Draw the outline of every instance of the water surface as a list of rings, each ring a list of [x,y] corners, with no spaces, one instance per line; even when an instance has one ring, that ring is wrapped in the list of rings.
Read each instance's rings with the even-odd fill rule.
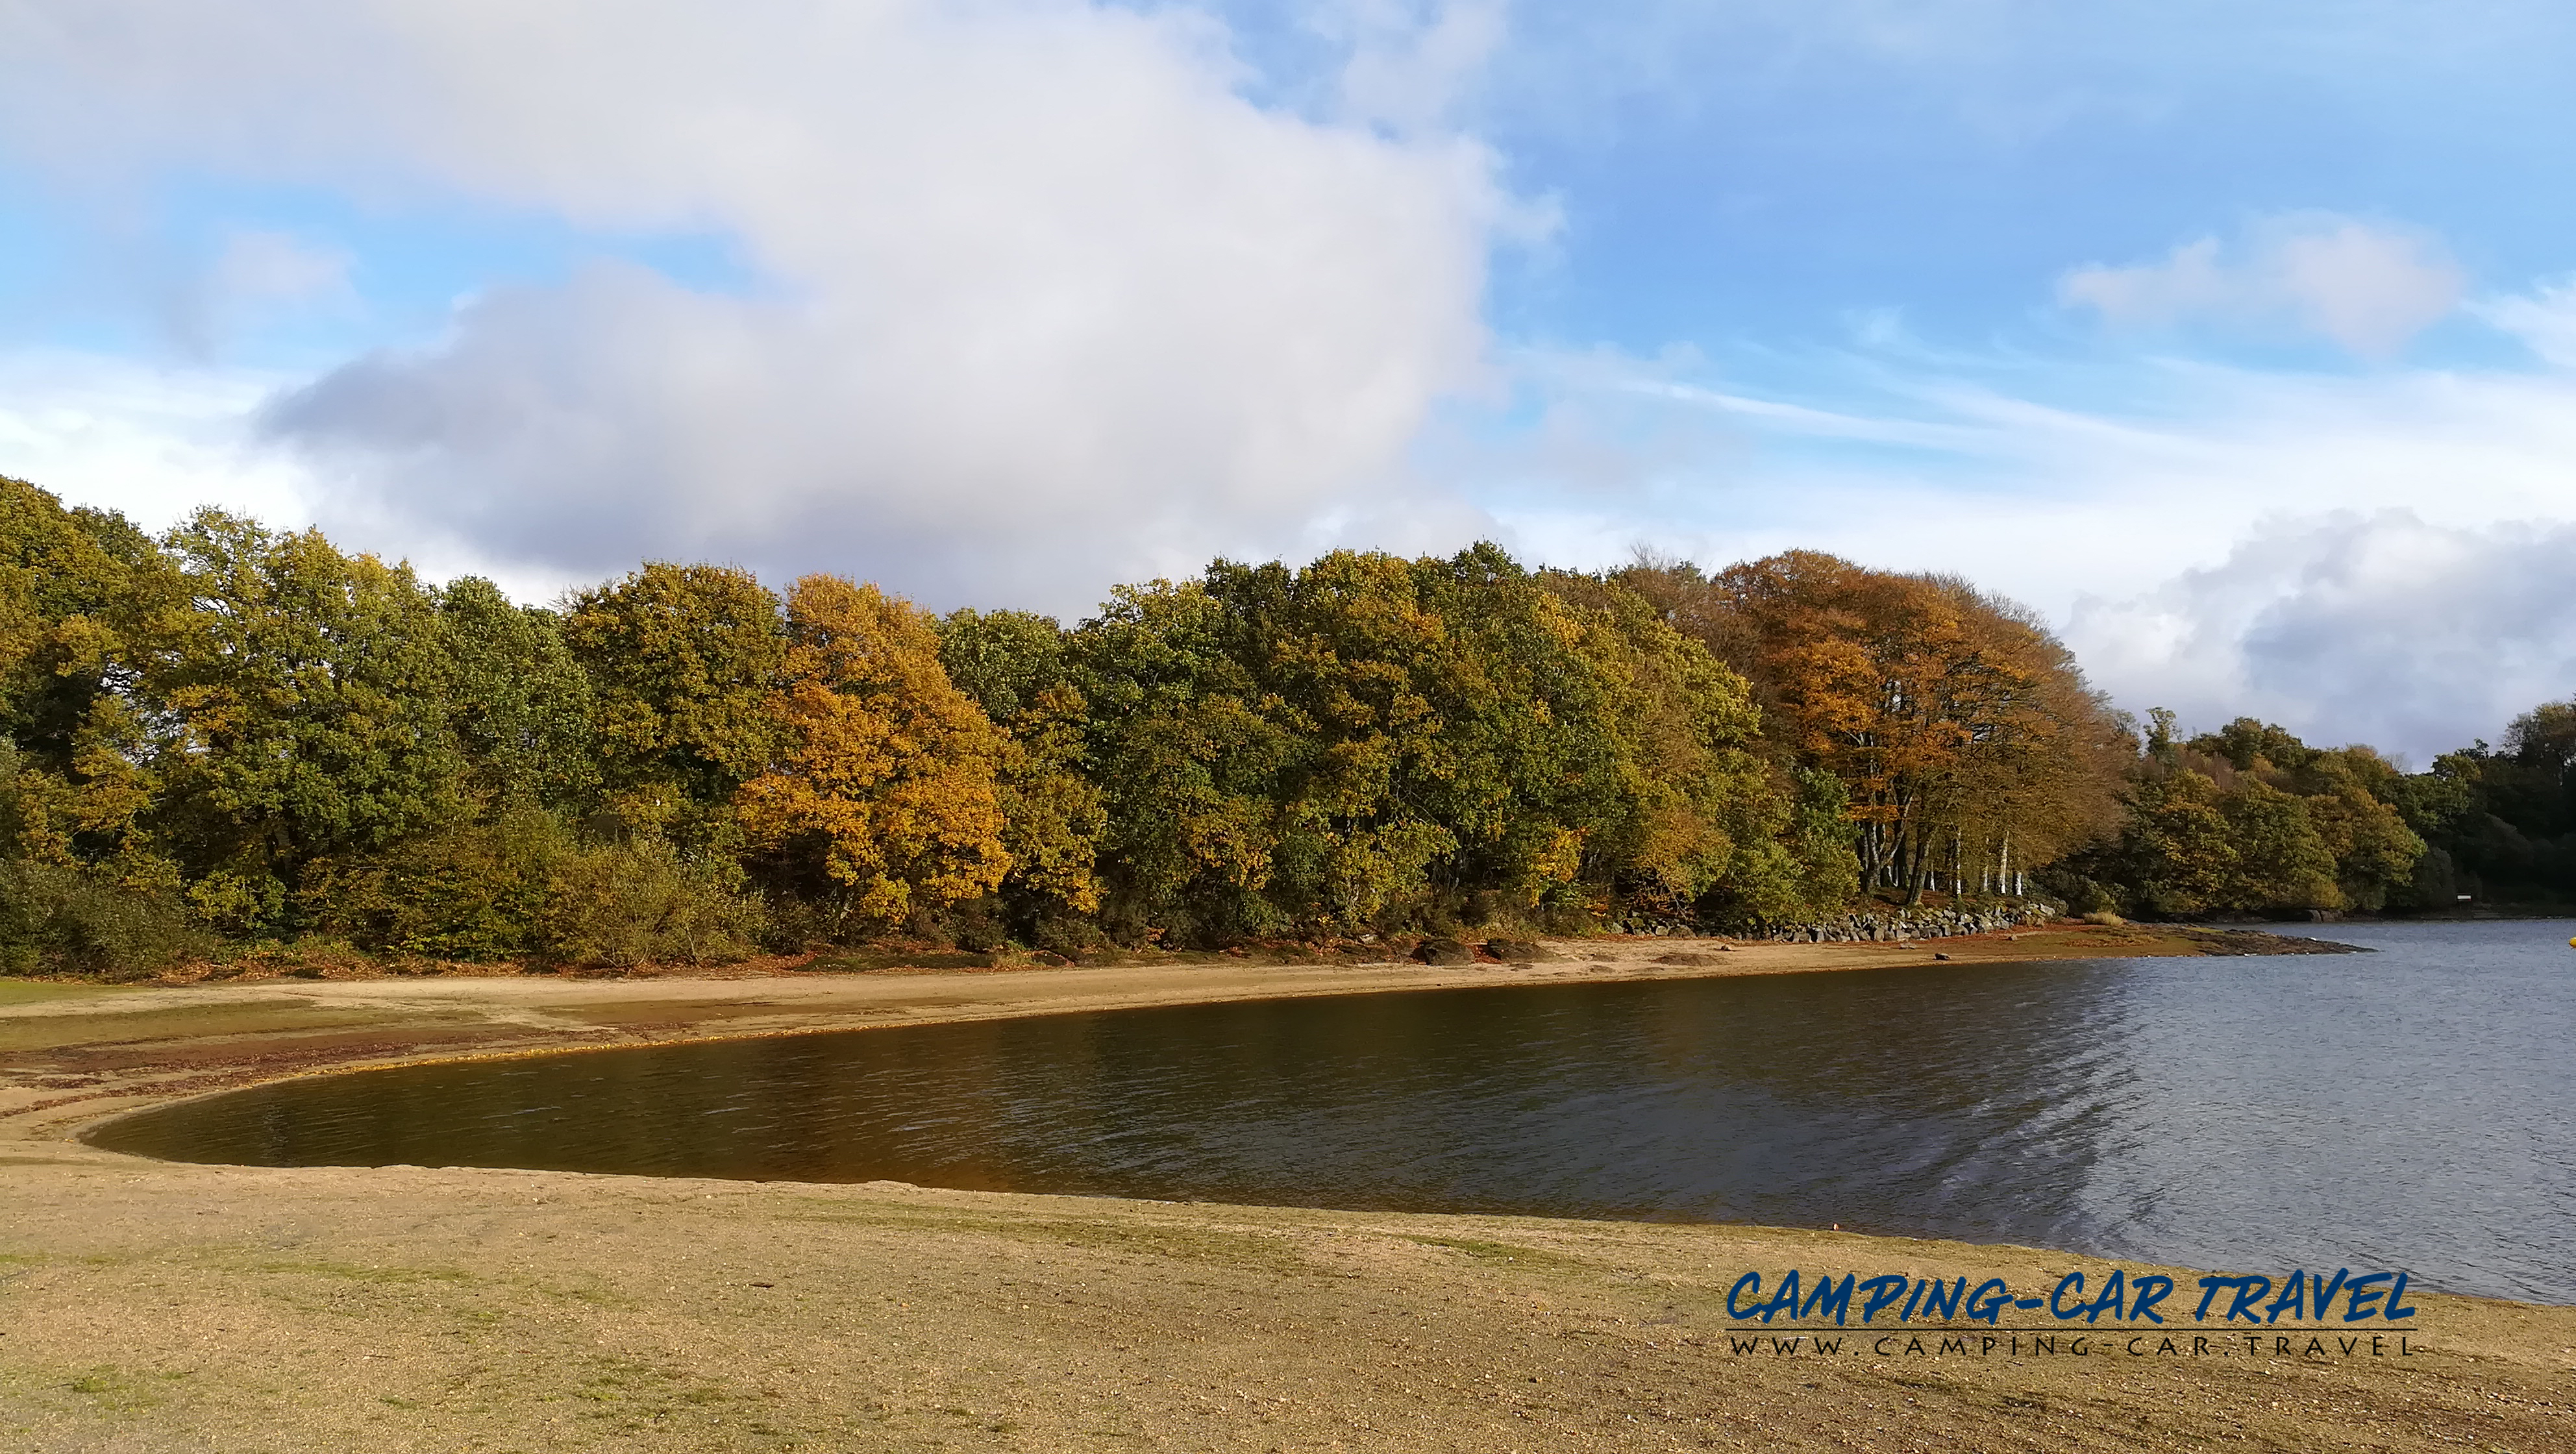
[[[2002,1241],[2260,1272],[2305,1265],[2405,1268],[2437,1288],[2576,1303],[2576,957],[2569,923],[2528,922],[2333,927],[2333,937],[2378,948],[2372,955],[1969,965],[1659,982],[1517,986],[1099,1013],[403,1068],[282,1084],[151,1112],[107,1127],[99,1144],[166,1158],[271,1165],[461,1165],[817,1181],[889,1178],[936,1186],[1321,1206],[1771,1223]]]

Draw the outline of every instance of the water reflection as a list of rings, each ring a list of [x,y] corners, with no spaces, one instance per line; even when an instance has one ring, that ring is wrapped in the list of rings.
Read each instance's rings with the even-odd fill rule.
[[[1662,983],[1518,987],[1138,1011],[423,1067],[280,1085],[132,1119],[99,1139],[144,1154],[261,1164],[436,1164],[829,1181],[886,1177],[932,1185],[1294,1204],[1806,1224],[2035,1244],[2262,1270],[2319,1262],[2407,1266],[2432,1285],[2565,1302],[2576,1267],[2576,1153],[2561,1046],[2576,1007],[2566,929],[2545,924],[2374,930],[2386,952],[2363,957],[1964,966]]]

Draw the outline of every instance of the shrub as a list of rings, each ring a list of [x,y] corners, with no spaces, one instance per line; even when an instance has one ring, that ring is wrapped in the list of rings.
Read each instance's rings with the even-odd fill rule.
[[[373,951],[462,960],[504,959],[536,952],[539,926],[555,865],[578,851],[571,833],[542,809],[522,808],[485,823],[459,825],[409,841],[362,861],[314,864],[306,873],[300,899],[308,925]]]
[[[686,859],[666,844],[649,840],[633,844],[573,850],[553,863],[537,925],[536,957],[554,964],[623,967],[659,962],[725,962],[746,957],[760,941],[764,915],[759,899],[741,889],[730,866]]]
[[[119,886],[96,870],[20,859],[0,862],[0,968],[11,974],[66,973],[117,979],[142,977],[210,952],[211,940],[190,924],[182,908],[168,899]]]

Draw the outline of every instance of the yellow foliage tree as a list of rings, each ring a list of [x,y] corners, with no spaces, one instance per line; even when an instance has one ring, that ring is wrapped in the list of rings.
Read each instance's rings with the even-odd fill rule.
[[[939,660],[939,643],[930,619],[909,603],[837,577],[814,574],[799,580],[787,598],[789,642],[783,688],[772,695],[771,710],[787,731],[780,757],[740,790],[744,826],[755,844],[788,860],[800,859],[844,892],[849,910],[881,927],[992,892],[1011,866],[996,778],[1004,741],[977,705],[951,683]]]

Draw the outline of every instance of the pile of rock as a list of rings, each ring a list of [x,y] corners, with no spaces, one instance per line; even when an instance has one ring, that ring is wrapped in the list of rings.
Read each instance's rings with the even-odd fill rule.
[[[2046,924],[2064,912],[2060,906],[2035,899],[2016,904],[1985,909],[1955,910],[1893,910],[1856,913],[1810,923],[1773,926],[1752,936],[1783,942],[1884,942],[1993,933]]]

